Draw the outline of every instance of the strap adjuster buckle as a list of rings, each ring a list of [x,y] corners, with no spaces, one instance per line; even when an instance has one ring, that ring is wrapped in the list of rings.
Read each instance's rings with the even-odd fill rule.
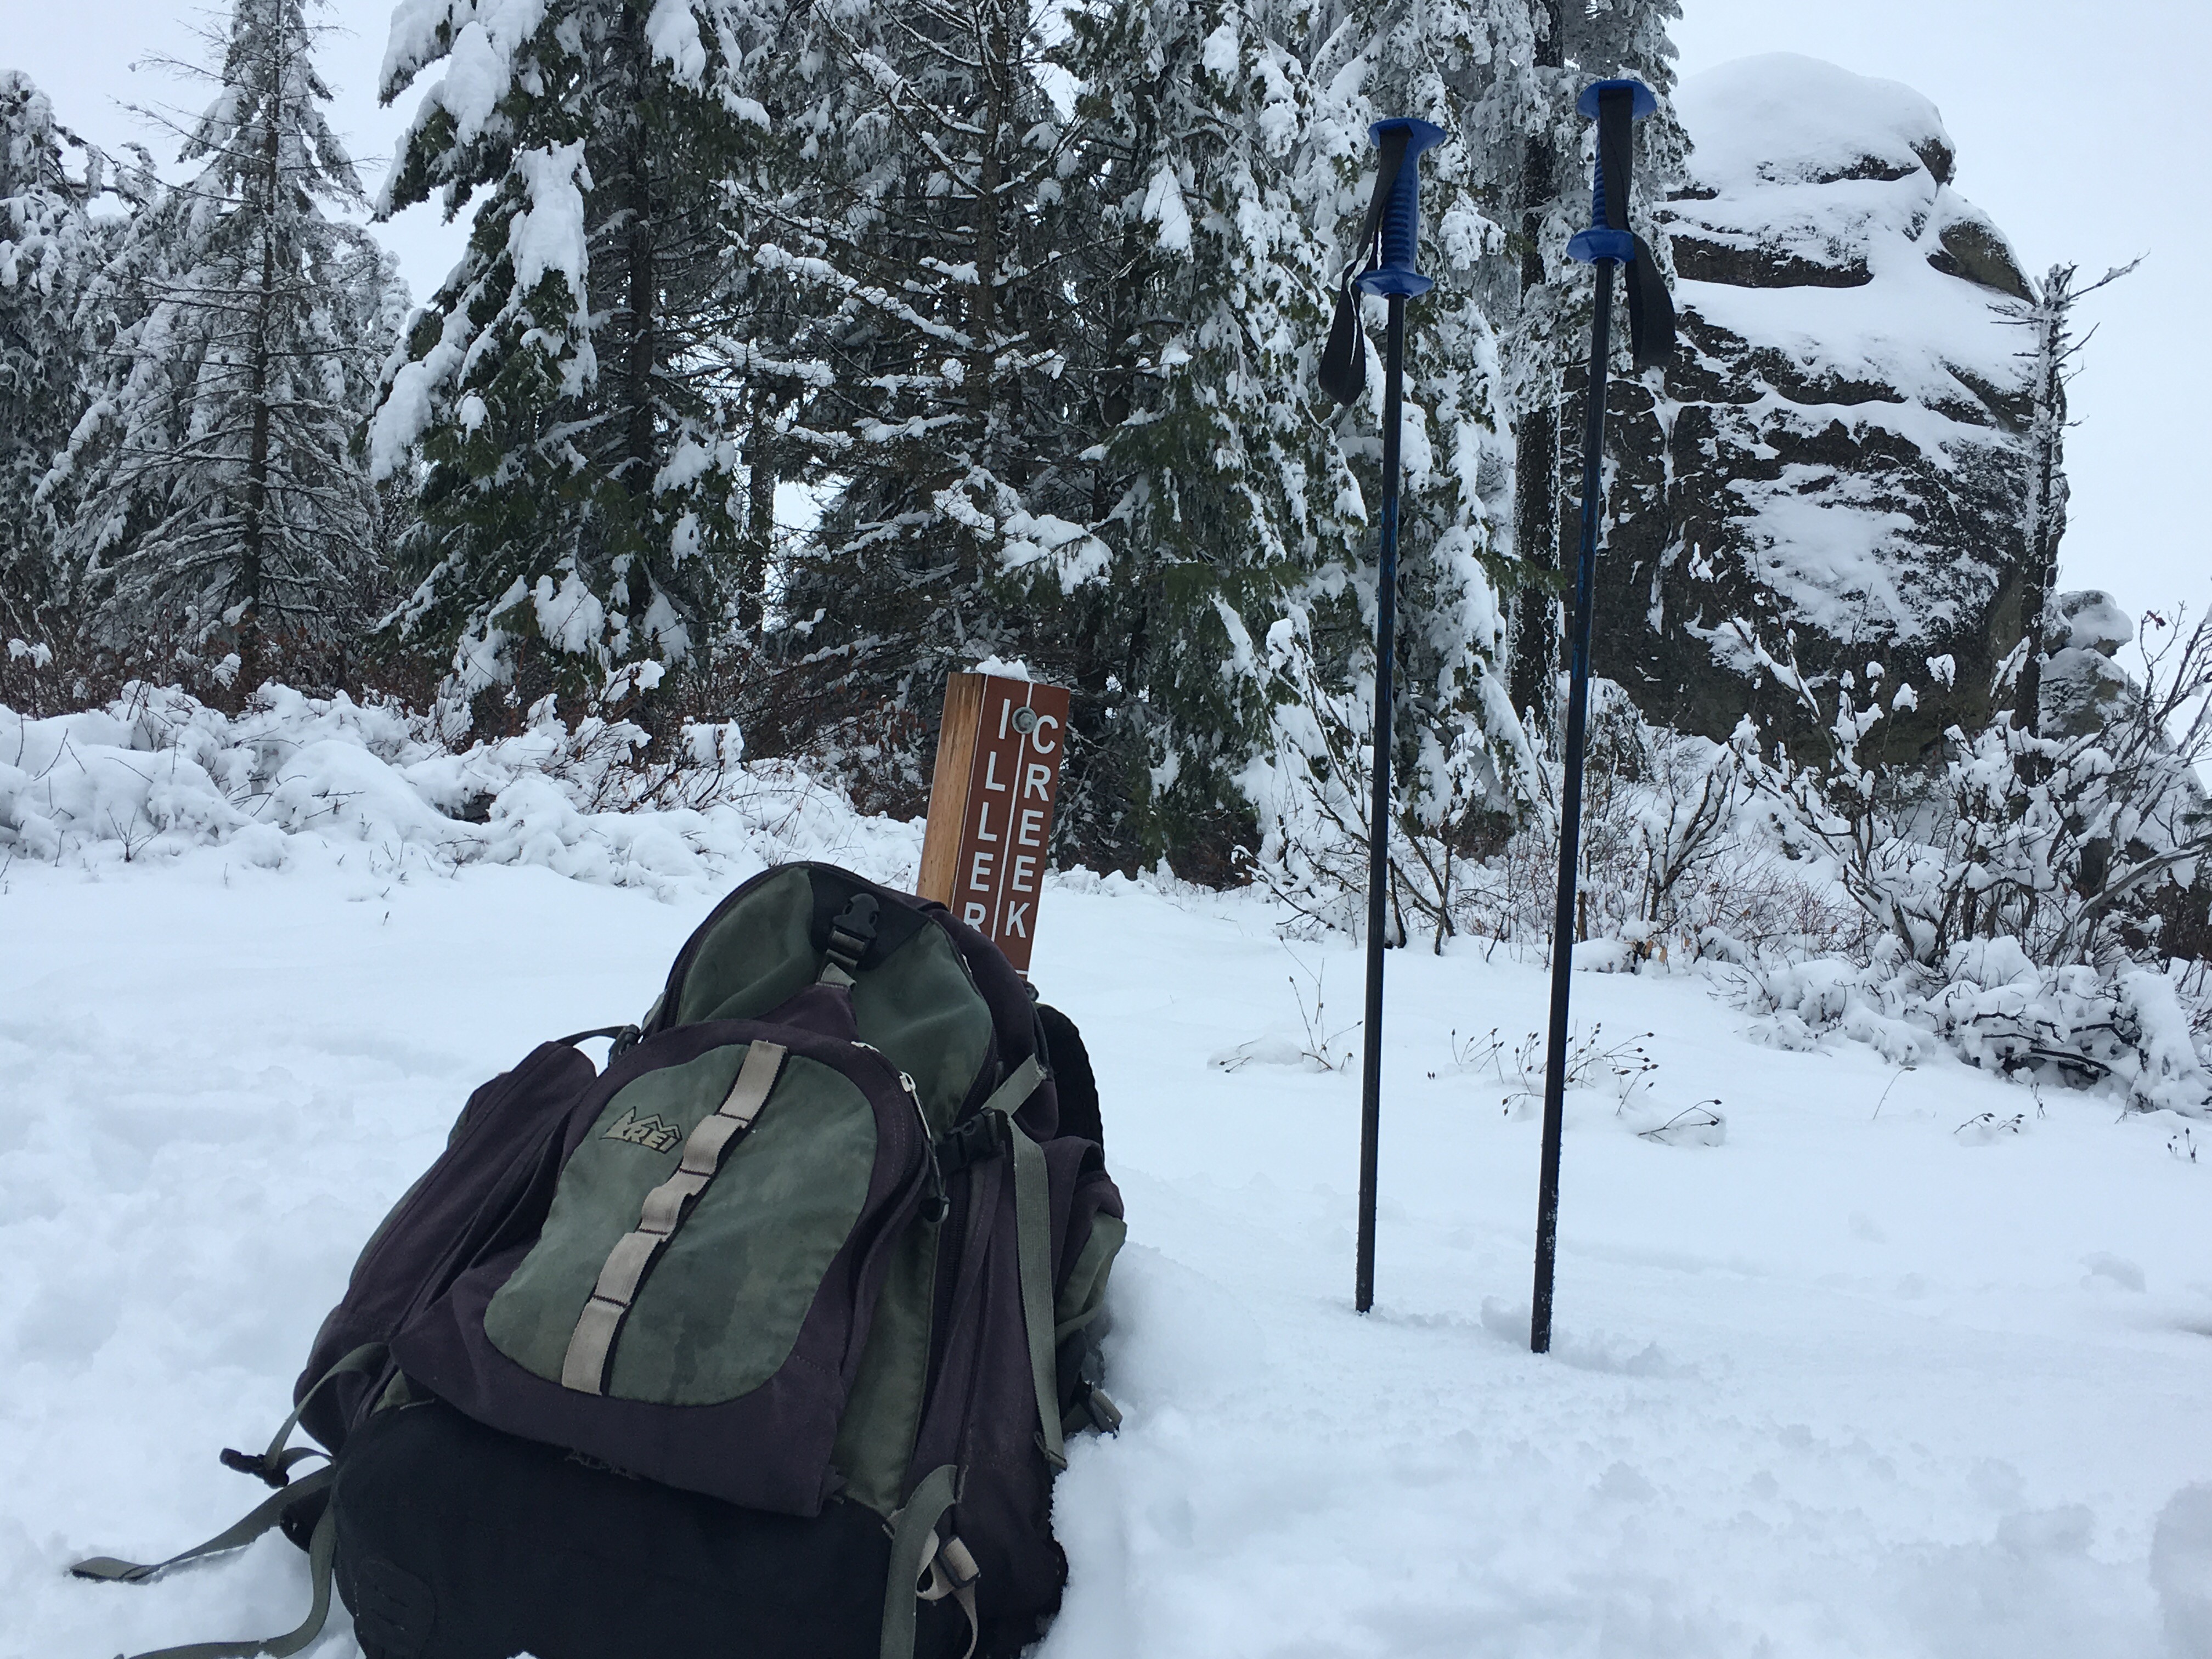
[[[1012,1125],[1004,1112],[987,1110],[975,1115],[946,1133],[936,1144],[936,1157],[943,1175],[948,1177],[962,1170],[1006,1153],[1012,1147]]]

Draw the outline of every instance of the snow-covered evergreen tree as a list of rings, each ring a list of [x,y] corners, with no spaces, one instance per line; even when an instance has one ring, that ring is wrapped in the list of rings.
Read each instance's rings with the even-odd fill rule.
[[[1310,370],[1327,323],[1323,295],[1334,266],[1335,169],[1314,164],[1310,81],[1282,9],[1244,0],[1098,5],[1074,14],[1066,65],[1082,87],[1085,173],[1103,232],[1083,313],[1097,442],[1091,517],[1115,550],[1094,624],[1093,691],[1103,706],[1090,731],[1103,799],[1074,805],[1125,817],[1109,833],[1153,856],[1164,848],[1236,841],[1249,809],[1237,780],[1268,738],[1273,699],[1258,644],[1311,574],[1343,504],[1361,499]]]
[[[1063,600],[1104,572],[1103,548],[1090,532],[1096,489],[1091,384],[1077,312],[1097,270],[1097,224],[1085,214],[1079,132],[1048,95],[1042,28],[1021,0],[948,0],[918,5],[856,3],[812,8],[781,48],[793,137],[751,199],[766,239],[752,253],[757,274],[783,285],[798,319],[790,349],[805,395],[789,435],[829,495],[819,532],[785,574],[786,602],[854,711],[884,709],[926,736],[945,673],[993,653],[1020,655],[1059,678],[1070,665],[1054,641]],[[908,743],[896,760],[917,784],[920,743]]]
[[[0,70],[0,625],[39,639],[58,624],[52,609],[64,586],[53,548],[59,526],[53,501],[39,489],[76,420],[85,362],[75,317],[78,303],[101,263],[105,248],[90,209],[102,190],[105,160],[57,121],[49,100],[25,75]]]
[[[1103,450],[1121,492],[1109,512],[1120,616],[1111,636],[1126,650],[1124,731],[1144,745],[1133,792],[1158,841],[1177,843],[1258,809],[1273,863],[1364,832],[1376,568],[1370,510],[1379,483],[1380,366],[1362,408],[1340,415],[1314,380],[1334,281],[1371,187],[1370,122],[1399,112],[1437,120],[1452,137],[1424,160],[1424,263],[1441,281],[1409,313],[1398,730],[1401,825],[1426,836],[1465,835],[1481,811],[1511,807],[1518,732],[1487,665],[1499,641],[1487,562],[1509,476],[1498,433],[1492,342],[1474,277],[1503,239],[1480,207],[1487,143],[1476,107],[1487,66],[1518,26],[1515,14],[1485,4],[1283,6],[1256,0],[1219,0],[1207,6],[1107,8],[1077,20],[1105,162],[1092,169],[1121,241],[1110,284],[1089,312],[1112,320],[1102,383],[1114,393]]]
[[[330,93],[312,62],[316,34],[301,0],[237,0],[213,71],[217,94],[186,135],[181,158],[200,170],[138,211],[81,309],[80,324],[105,361],[51,488],[74,502],[64,541],[94,641],[129,654],[155,638],[225,644],[248,661],[273,642],[328,639],[358,628],[376,569],[375,505],[358,441],[383,343],[375,330],[392,273],[366,234],[325,210],[363,201],[351,162],[325,118]]]
[[[768,111],[748,92],[747,64],[775,22],[734,0],[426,0],[396,11],[381,82],[387,101],[434,64],[444,68],[421,100],[380,207],[387,211],[439,196],[449,215],[478,199],[466,256],[412,325],[405,351],[390,369],[372,443],[379,477],[426,462],[421,526],[405,551],[413,592],[396,615],[406,635],[451,649],[458,688],[472,696],[498,685],[526,700],[554,686],[592,693],[622,664],[681,663],[706,650],[724,612],[729,563],[744,513],[742,454],[728,368],[747,346],[727,339],[734,250],[747,233],[728,221],[726,187],[738,158],[769,126]]]

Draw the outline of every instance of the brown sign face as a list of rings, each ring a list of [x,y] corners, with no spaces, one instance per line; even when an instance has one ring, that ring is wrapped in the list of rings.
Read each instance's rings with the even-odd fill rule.
[[[954,675],[948,687],[917,891],[946,904],[956,915],[994,940],[1018,969],[1026,972],[1031,952],[1047,846],[1065,750],[1069,696],[1067,689],[992,676]]]

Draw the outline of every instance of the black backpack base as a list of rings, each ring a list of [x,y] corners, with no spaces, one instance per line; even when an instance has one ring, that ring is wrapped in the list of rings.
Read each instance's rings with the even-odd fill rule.
[[[860,1504],[833,1501],[813,1520],[750,1510],[585,1463],[574,1454],[485,1428],[439,1401],[378,1412],[348,1442],[331,1495],[337,1530],[337,1583],[366,1659],[596,1659],[629,1652],[659,1659],[877,1659],[890,1542],[881,1517]],[[918,1609],[917,1659],[959,1659],[969,1636],[963,1614],[948,1599]]]

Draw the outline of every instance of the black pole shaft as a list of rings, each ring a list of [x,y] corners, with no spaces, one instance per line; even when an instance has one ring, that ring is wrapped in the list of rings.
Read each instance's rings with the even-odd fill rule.
[[[1401,469],[1403,356],[1406,295],[1392,295],[1388,299],[1381,529],[1376,603],[1376,674],[1371,805],[1369,823],[1370,859],[1362,1092],[1362,1131],[1355,1295],[1356,1310],[1364,1313],[1372,1306],[1373,1294],[1390,810],[1394,659]]]
[[[1563,1114],[1589,686],[1594,584],[1601,497],[1601,471],[1614,261],[1600,258],[1586,397],[1580,549],[1571,636],[1571,686],[1565,730],[1557,902],[1555,914],[1530,1346],[1534,1353],[1547,1352],[1551,1343]]]

